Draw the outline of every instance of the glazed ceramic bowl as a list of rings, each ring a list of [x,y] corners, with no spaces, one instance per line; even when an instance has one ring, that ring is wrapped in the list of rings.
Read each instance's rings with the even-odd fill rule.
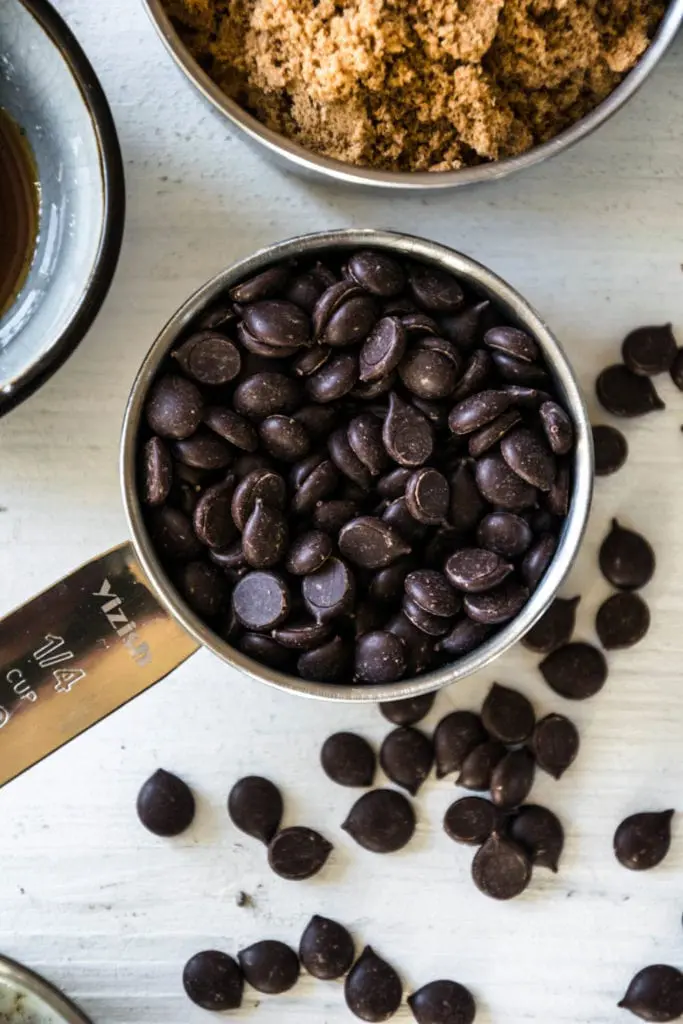
[[[0,7],[0,104],[24,132],[35,159],[40,200],[38,241],[29,274],[18,295],[0,320],[0,416],[12,408],[43,383],[71,354],[95,318],[112,280],[121,244],[125,204],[123,167],[114,124],[105,96],[89,62],[70,30],[45,0],[2,0]]]
[[[231,99],[226,96],[194,59],[182,42],[164,8],[164,0],[143,0],[149,15],[164,45],[189,80],[217,110],[245,137],[285,168],[313,178],[323,178],[349,184],[395,190],[432,191],[499,179],[540,163],[565,150],[590,134],[621,108],[635,93],[654,69],[670,45],[683,21],[683,0],[672,0],[656,35],[646,53],[610,96],[586,116],[551,140],[518,156],[450,172],[396,172],[358,167],[314,153],[266,127]]]

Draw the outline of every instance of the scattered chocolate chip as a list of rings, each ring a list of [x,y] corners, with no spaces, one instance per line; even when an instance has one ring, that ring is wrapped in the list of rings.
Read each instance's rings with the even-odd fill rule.
[[[487,734],[479,715],[469,711],[454,711],[440,720],[435,730],[433,738],[435,753],[437,778],[441,778],[460,769],[467,755],[487,739]]]
[[[517,810],[509,823],[508,830],[509,837],[525,850],[534,865],[545,867],[557,873],[559,860],[564,844],[564,830],[559,820],[553,812],[539,805],[524,805]]]
[[[583,642],[573,642],[559,647],[547,656],[540,664],[540,669],[548,685],[559,695],[571,700],[582,700],[592,697],[601,690],[607,678],[607,664],[603,655],[596,647]]]
[[[379,703],[379,709],[382,715],[389,721],[399,726],[407,726],[416,724],[428,714],[434,704],[435,694],[429,693],[394,701]]]
[[[537,723],[532,736],[530,745],[538,766],[558,780],[575,760],[579,749],[579,735],[575,725],[564,716],[557,714],[549,714]]]
[[[388,853],[397,851],[406,845],[411,839],[415,829],[415,817],[411,804],[402,794],[388,789],[375,789],[360,797],[352,807],[346,820],[341,827],[363,848],[376,853]]]
[[[366,946],[360,957],[353,966],[345,981],[344,993],[348,1008],[356,1017],[369,1022],[379,1022],[388,1020],[399,1008],[402,997],[402,985],[399,977],[393,967],[379,957],[370,946]]]
[[[382,744],[380,751],[380,763],[384,772],[391,781],[407,790],[414,796],[429,774],[434,762],[434,748],[431,740],[423,733],[413,727],[399,727],[388,734]]]
[[[521,894],[528,885],[531,877],[531,862],[525,851],[520,845],[494,832],[478,850],[472,863],[472,876],[476,886],[487,896],[500,900],[508,900]]]
[[[259,992],[275,995],[288,991],[295,985],[299,977],[299,962],[296,953],[284,943],[274,940],[262,940],[243,950],[238,953],[239,963],[247,983]]]
[[[425,985],[408,998],[407,1002],[418,1024],[472,1024],[476,1014],[476,1005],[471,993],[461,984],[447,980],[436,980]]]
[[[644,1021],[667,1022],[676,1020],[683,1015],[683,973],[676,968],[666,965],[658,964],[646,967],[637,973],[629,985],[625,995],[617,1006],[629,1010]]]
[[[638,328],[627,335],[622,344],[622,357],[626,366],[635,374],[648,377],[669,371],[676,357],[677,347],[671,323],[660,326],[647,326]]]
[[[671,839],[671,823],[674,813],[673,809],[661,812],[645,812],[632,815],[623,820],[615,832],[613,842],[615,855],[620,864],[628,869],[638,871],[651,869],[659,864],[666,856],[669,850]]]
[[[144,784],[140,790],[137,800],[137,813],[140,821],[148,830],[158,836],[167,837],[179,835],[189,827],[193,820],[195,812],[195,802],[191,790],[183,780],[162,769],[158,769]]]
[[[647,584],[653,576],[655,568],[655,556],[651,546],[642,535],[621,526],[616,519],[613,519],[611,531],[603,541],[599,551],[599,562],[602,573],[613,586],[625,590],[639,589]]]
[[[607,411],[616,416],[632,418],[665,408],[650,379],[646,377],[638,376],[622,364],[615,364],[602,371],[596,382],[596,392],[598,400]]]
[[[556,598],[545,613],[529,631],[522,640],[523,645],[536,653],[547,654],[570,641],[574,631],[576,616],[576,610],[581,597],[576,597],[570,599]]]
[[[268,862],[272,870],[281,877],[290,880],[302,880],[310,878],[321,870],[333,848],[331,844],[317,832],[307,827],[295,826],[280,830],[271,840],[268,847]]]
[[[324,771],[331,780],[341,785],[353,787],[366,787],[372,785],[375,773],[376,761],[374,752],[367,741],[358,735],[347,732],[340,732],[332,735],[325,741],[321,750],[321,763]]]
[[[507,753],[503,744],[495,740],[486,740],[473,748],[464,758],[461,765],[460,772],[456,780],[456,785],[474,791],[485,791],[490,789],[493,772],[496,766]]]
[[[320,980],[333,980],[343,977],[352,966],[354,955],[354,942],[348,930],[340,924],[330,919],[314,915],[305,929],[300,942],[299,957],[302,965],[312,976]]]
[[[628,444],[623,434],[616,428],[609,425],[593,425],[592,432],[594,449],[595,471],[596,476],[606,476],[617,472],[626,462],[628,455]]]
[[[480,845],[486,841],[499,824],[499,814],[495,806],[488,800],[474,796],[460,798],[450,805],[444,816],[444,829],[450,838],[458,842],[470,845]]]
[[[214,950],[206,950],[196,954],[186,963],[183,973],[183,985],[186,993],[192,1002],[204,1009],[212,1011],[222,1011],[238,1009],[241,1005],[243,993],[243,977],[240,968],[235,960],[225,953]]]
[[[495,766],[492,772],[490,786],[492,802],[499,808],[506,809],[517,807],[522,804],[529,794],[533,783],[535,771],[535,762],[533,756],[525,747],[508,751]]]
[[[228,813],[233,823],[237,828],[267,845],[278,831],[283,811],[283,802],[280,792],[270,780],[259,776],[247,776],[235,783],[230,792],[228,799]]]
[[[535,716],[533,707],[528,699],[518,691],[494,683],[489,692],[482,707],[481,716],[482,723],[489,736],[508,745],[515,745],[523,743],[530,737],[535,725]]]
[[[596,632],[604,649],[609,650],[628,648],[638,643],[648,632],[650,624],[650,612],[646,603],[638,594],[630,592],[622,592],[613,595],[604,601],[598,610],[596,618]]]

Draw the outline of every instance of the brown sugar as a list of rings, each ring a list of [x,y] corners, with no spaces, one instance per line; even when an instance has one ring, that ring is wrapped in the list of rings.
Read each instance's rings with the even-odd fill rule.
[[[603,101],[642,55],[665,12],[665,0],[333,0],[165,0],[168,11],[189,50],[222,90],[272,129],[321,154],[357,165],[401,171],[444,171],[513,156],[555,136]]]

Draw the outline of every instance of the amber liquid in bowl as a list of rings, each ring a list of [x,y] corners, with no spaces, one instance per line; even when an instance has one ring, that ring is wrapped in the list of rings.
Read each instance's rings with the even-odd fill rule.
[[[39,201],[36,165],[29,146],[20,128],[4,110],[0,108],[0,316],[7,310],[25,282],[33,257],[37,238]]]

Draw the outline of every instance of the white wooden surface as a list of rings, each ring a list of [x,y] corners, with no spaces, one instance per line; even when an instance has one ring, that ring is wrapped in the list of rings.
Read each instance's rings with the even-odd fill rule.
[[[0,948],[52,977],[102,1024],[192,1024],[208,1017],[185,1000],[179,980],[186,957],[212,945],[231,952],[268,935],[295,943],[313,911],[339,918],[399,967],[408,989],[440,976],[455,977],[477,994],[480,1024],[595,1024],[625,1019],[615,1004],[634,971],[652,961],[683,965],[683,824],[677,818],[673,848],[664,866],[640,877],[617,866],[610,849],[614,826],[629,811],[683,805],[682,584],[681,480],[683,396],[664,383],[667,411],[627,426],[632,457],[625,472],[598,483],[592,529],[568,592],[583,592],[580,634],[591,638],[594,609],[608,590],[596,571],[595,548],[614,513],[643,529],[657,546],[658,576],[646,591],[654,616],[650,637],[632,652],[612,656],[609,684],[595,700],[570,708],[546,689],[528,652],[515,651],[491,672],[440,695],[429,725],[450,708],[476,707],[492,678],[521,687],[540,711],[567,710],[581,726],[581,759],[560,783],[540,777],[532,795],[560,813],[569,836],[559,876],[538,870],[528,894],[508,905],[487,901],[468,881],[470,852],[451,843],[441,831],[441,816],[456,793],[452,781],[429,782],[418,800],[419,836],[403,853],[384,858],[361,852],[339,828],[353,795],[326,781],[316,763],[320,744],[331,730],[351,727],[378,743],[388,727],[372,707],[334,708],[254,688],[202,653],[162,684],[0,793]],[[423,199],[385,198],[303,183],[271,168],[236,139],[189,88],[164,53],[137,0],[57,0],[89,53],[112,102],[126,161],[129,203],[124,253],[114,287],[97,324],[71,361],[42,391],[0,425],[0,613],[11,609],[78,563],[125,536],[115,465],[120,418],[135,368],[158,329],[185,296],[221,267],[266,242],[331,225],[391,225],[442,240],[484,261],[512,282],[546,314],[572,355],[590,396],[595,372],[610,360],[627,328],[649,321],[674,320],[683,341],[683,75],[683,39],[630,107],[592,138],[555,162],[493,187]],[[316,825],[335,842],[335,854],[318,880],[294,885],[269,874],[261,847],[232,829],[223,806],[231,782],[248,771],[271,775],[285,791],[287,821]],[[136,821],[133,804],[140,783],[160,764],[189,780],[200,799],[196,824],[184,838],[166,843],[146,834]],[[246,996],[242,1019],[289,1024],[333,1024],[350,1019],[338,984],[305,980],[285,998]],[[254,896],[253,910],[236,907],[239,889]]]

